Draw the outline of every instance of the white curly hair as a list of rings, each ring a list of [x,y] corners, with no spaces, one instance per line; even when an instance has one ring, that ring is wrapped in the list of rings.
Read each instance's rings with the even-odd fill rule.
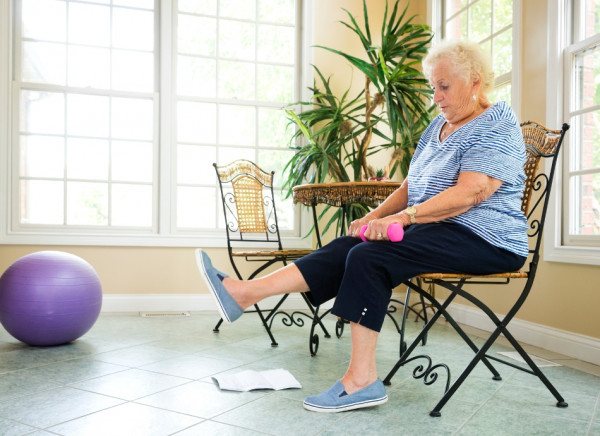
[[[494,74],[490,54],[483,49],[481,45],[467,40],[447,40],[441,42],[430,49],[422,62],[423,70],[426,77],[430,77],[433,69],[441,60],[446,60],[450,62],[455,73],[467,82],[471,80],[476,83],[481,79],[481,90],[486,94],[492,90],[494,85]]]

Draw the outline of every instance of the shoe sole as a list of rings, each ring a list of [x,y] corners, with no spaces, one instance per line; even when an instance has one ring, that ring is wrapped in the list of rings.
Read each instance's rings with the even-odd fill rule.
[[[226,313],[224,309],[221,301],[217,294],[217,292],[213,285],[207,272],[205,267],[201,249],[195,250],[195,254],[197,266],[205,283],[207,286],[213,299],[216,304],[218,312],[225,323],[230,324],[232,323]]]
[[[381,398],[345,405],[344,406],[330,407],[319,406],[304,402],[303,404],[304,408],[310,411],[326,413],[334,413],[348,411],[363,408],[371,407],[386,403],[389,400],[387,395]]]

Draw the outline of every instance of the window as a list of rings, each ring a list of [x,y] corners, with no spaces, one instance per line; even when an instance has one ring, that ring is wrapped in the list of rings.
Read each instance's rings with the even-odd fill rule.
[[[563,227],[563,238],[568,245],[586,245],[600,242],[600,3],[589,1],[579,3],[580,10],[575,10],[573,28],[573,44],[567,47],[565,58],[567,75],[565,86],[566,95],[564,119],[571,124],[570,137],[570,145],[564,170],[564,198],[566,198],[565,221]]]
[[[551,231],[546,234],[545,257],[549,260],[579,263],[600,264],[600,3],[590,0],[556,0],[550,6],[552,14],[548,29],[556,28],[549,36],[551,54],[555,59],[549,58],[548,64],[562,65],[564,69],[549,69],[549,83],[561,83],[562,93],[556,96],[556,86],[548,90],[548,117],[553,126],[565,122],[572,126],[567,134],[563,149],[561,177],[554,196],[556,201]]]
[[[223,218],[212,162],[227,163],[238,158],[252,159],[264,168],[276,171],[276,181],[282,186],[282,170],[292,153],[287,146],[291,136],[282,106],[300,99],[302,84],[299,67],[307,42],[302,34],[302,2],[291,0],[17,0],[11,2],[13,10],[0,9],[4,25],[0,39],[6,45],[12,69],[8,94],[12,101],[5,147],[8,160],[6,187],[9,214],[4,227],[4,239],[22,242],[29,236],[51,242],[54,234],[58,243],[94,243],[93,236],[102,236],[97,243],[138,244],[198,244],[194,237],[222,237]],[[290,201],[278,198],[278,215],[289,236],[299,236],[299,220]]]
[[[153,121],[158,99],[154,96],[155,58],[153,0],[136,1],[136,7],[128,7],[126,0],[112,5],[56,0],[23,0],[16,3],[15,15],[21,18],[16,25],[14,81],[16,85],[14,96],[17,109],[12,155],[14,166],[12,209],[15,229],[27,229],[41,226],[75,228],[83,226],[100,228],[119,227],[152,228],[156,180],[155,150],[158,127]],[[136,23],[136,32],[131,32],[130,23]]]
[[[505,101],[513,106],[515,112],[519,113],[518,103],[519,99],[518,84],[512,77],[517,71],[519,55],[518,51],[519,47],[514,29],[519,27],[514,24],[519,17],[518,1],[510,0],[433,0],[432,26],[443,39],[459,39],[464,38],[479,43],[491,54],[495,78],[495,89],[490,97],[491,101]]]

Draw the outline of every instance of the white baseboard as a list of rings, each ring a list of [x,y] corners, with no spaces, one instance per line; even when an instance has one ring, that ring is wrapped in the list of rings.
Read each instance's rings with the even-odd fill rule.
[[[513,335],[520,342],[555,352],[587,362],[600,365],[600,339],[561,330],[517,319],[513,319],[510,330]],[[216,311],[212,297],[207,294],[106,294],[103,299],[102,312],[108,313],[129,312],[193,311]],[[490,331],[494,328],[492,322],[475,308],[459,304],[453,304],[449,312],[457,322],[486,331]],[[291,294],[283,304],[281,309],[290,310],[306,310],[306,304],[299,294]],[[277,297],[265,300],[262,307],[271,307],[276,303]],[[330,308],[331,304],[321,306],[324,310]]]
[[[214,301],[209,294],[105,294],[103,298],[102,313],[142,312],[185,311],[212,311],[216,312]],[[290,294],[281,307],[283,310],[302,310],[307,309],[306,304],[300,295],[294,294]],[[279,298],[275,297],[265,299],[261,304],[261,307],[269,308],[274,306],[277,302]],[[326,304],[321,307],[327,309],[331,307],[331,304]]]
[[[558,353],[600,366],[600,339],[537,324],[515,318],[510,323],[510,332],[520,342]],[[475,308],[459,304],[452,304],[449,309],[451,316],[459,323],[487,331],[492,331],[494,325],[488,318]],[[497,315],[501,320],[503,315]]]

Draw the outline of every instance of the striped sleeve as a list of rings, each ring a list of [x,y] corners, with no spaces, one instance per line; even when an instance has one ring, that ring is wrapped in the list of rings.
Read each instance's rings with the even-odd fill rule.
[[[460,171],[470,171],[482,173],[512,184],[522,182],[523,174],[523,167],[525,160],[522,132],[514,115],[499,119],[491,119],[486,123],[482,123],[475,128],[468,141],[465,141]]]

